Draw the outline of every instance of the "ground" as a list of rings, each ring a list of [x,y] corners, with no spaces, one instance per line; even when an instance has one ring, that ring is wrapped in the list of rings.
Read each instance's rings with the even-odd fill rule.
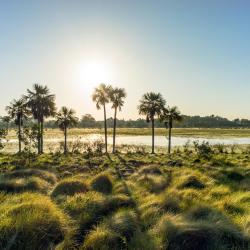
[[[237,151],[219,148],[213,150],[211,154],[202,154],[190,148],[183,151],[176,150],[170,157],[165,154],[152,155],[141,152],[116,153],[116,155],[78,154],[46,154],[38,156],[0,154],[0,199],[1,203],[0,212],[0,249],[182,249],[250,249],[250,170],[249,149],[245,148]]]

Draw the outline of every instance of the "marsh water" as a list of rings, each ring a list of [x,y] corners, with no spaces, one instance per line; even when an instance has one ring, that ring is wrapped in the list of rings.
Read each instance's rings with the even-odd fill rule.
[[[198,142],[207,141],[212,145],[219,144],[230,145],[234,144],[243,145],[250,144],[250,137],[218,138],[208,138],[186,137],[180,137],[172,136],[172,146],[184,146],[188,142],[192,144],[193,141],[200,141]],[[148,135],[144,136],[138,136],[132,135],[134,136],[116,136],[116,145],[131,145],[150,146],[152,142],[152,137]],[[72,142],[78,140],[82,142],[92,142],[100,139],[104,140],[104,136],[97,134],[89,134],[91,135],[86,135],[79,137],[69,137],[67,142]],[[63,143],[63,137],[56,138],[45,138],[44,140],[46,148],[57,147],[61,141]],[[169,139],[165,136],[155,136],[155,146],[162,147],[166,147]],[[8,139],[6,150],[9,151],[16,150],[17,144],[17,139]],[[112,144],[112,136],[108,136],[108,144]]]

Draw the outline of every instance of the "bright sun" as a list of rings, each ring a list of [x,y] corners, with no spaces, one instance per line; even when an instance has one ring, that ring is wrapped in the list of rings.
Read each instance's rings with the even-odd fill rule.
[[[86,85],[90,88],[92,88],[100,84],[101,83],[108,83],[111,81],[112,75],[111,66],[107,63],[103,62],[99,62],[93,61],[95,62],[91,62],[84,64],[79,65],[79,69],[78,69],[80,76],[80,80]]]

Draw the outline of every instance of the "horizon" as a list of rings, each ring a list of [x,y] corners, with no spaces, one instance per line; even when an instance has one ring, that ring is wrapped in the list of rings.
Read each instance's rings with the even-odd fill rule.
[[[90,98],[95,86],[102,82],[125,88],[128,94],[122,112],[118,112],[118,119],[135,119],[144,117],[138,115],[137,106],[142,95],[150,91],[162,93],[169,106],[178,106],[182,114],[205,116],[213,114],[232,120],[237,118],[250,119],[248,110],[250,89],[250,52],[248,47],[250,43],[250,33],[248,29],[250,4],[246,1],[212,1],[208,3],[193,1],[186,3],[182,1],[128,1],[124,2],[120,1],[57,1],[13,1],[0,3],[0,30],[2,35],[0,43],[0,85],[2,92],[0,103],[0,115],[6,115],[5,108],[13,99],[17,99],[37,82],[50,88],[51,93],[56,95],[56,107],[66,106],[75,109],[78,115],[91,113],[98,120],[103,119],[102,110],[98,111]],[[113,117],[113,111],[109,106],[107,117]]]

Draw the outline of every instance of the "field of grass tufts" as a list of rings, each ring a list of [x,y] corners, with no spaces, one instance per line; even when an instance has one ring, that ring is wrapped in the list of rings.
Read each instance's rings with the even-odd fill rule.
[[[156,250],[160,249],[177,250],[230,250],[250,250],[250,157],[249,152],[243,150],[218,152],[214,150],[212,155],[204,157],[191,149],[184,151],[177,151],[169,157],[164,154],[157,154],[153,155],[140,152],[119,153],[115,155],[61,154],[46,154],[38,156],[33,156],[28,162],[24,154],[14,155],[0,154],[0,249],[94,249],[145,249]]]

